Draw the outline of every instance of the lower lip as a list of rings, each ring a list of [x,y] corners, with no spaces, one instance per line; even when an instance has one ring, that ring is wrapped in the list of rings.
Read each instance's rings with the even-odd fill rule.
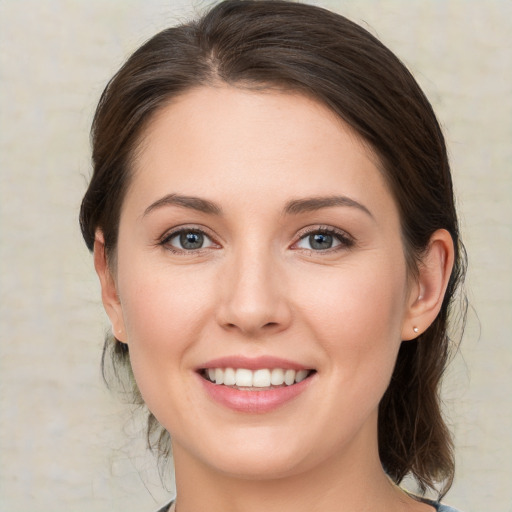
[[[266,413],[276,409],[293,400],[306,390],[311,382],[313,375],[300,382],[289,386],[284,386],[269,390],[255,391],[245,391],[233,388],[228,386],[215,384],[198,375],[208,395],[216,402],[237,412],[254,413]]]

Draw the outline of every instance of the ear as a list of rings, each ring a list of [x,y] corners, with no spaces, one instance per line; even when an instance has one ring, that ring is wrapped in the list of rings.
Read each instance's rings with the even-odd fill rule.
[[[97,230],[95,235],[94,250],[94,265],[100,281],[102,300],[105,310],[111,322],[114,336],[120,341],[124,342],[126,334],[121,304],[117,291],[117,286],[108,263],[105,248],[104,236],[101,230]]]
[[[402,340],[410,340],[416,338],[428,328],[435,319],[440,311],[454,262],[454,250],[453,241],[448,231],[444,229],[439,229],[431,237],[428,247],[419,264],[417,279],[411,289],[409,297],[408,309],[402,329]]]

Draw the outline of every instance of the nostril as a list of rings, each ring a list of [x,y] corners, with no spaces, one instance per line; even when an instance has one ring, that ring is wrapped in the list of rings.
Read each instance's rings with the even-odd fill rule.
[[[256,336],[258,332],[267,334],[276,332],[288,328],[292,316],[287,304],[271,304],[262,297],[254,297],[252,302],[242,300],[236,297],[230,297],[229,300],[220,302],[217,310],[216,319],[219,325],[223,327],[226,331],[232,332],[239,331],[251,336]]]
[[[270,322],[263,324],[261,328],[264,329],[271,329],[279,326],[280,324],[277,322]],[[239,327],[234,323],[226,323],[224,328],[231,329],[238,329]]]

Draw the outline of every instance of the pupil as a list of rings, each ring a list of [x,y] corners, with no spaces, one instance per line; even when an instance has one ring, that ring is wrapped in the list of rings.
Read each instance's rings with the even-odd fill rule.
[[[310,236],[310,244],[313,249],[328,249],[332,247],[333,238],[332,235],[326,234],[318,233]]]
[[[203,236],[201,233],[193,232],[188,232],[180,234],[180,242],[183,248],[188,249],[197,249],[202,247],[203,243]]]

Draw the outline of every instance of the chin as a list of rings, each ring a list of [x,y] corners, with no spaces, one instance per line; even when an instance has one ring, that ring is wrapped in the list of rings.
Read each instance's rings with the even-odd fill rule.
[[[288,457],[282,456],[275,454],[262,456],[263,452],[258,455],[251,456],[251,454],[236,454],[233,458],[217,461],[216,467],[217,471],[229,477],[238,479],[255,481],[274,480],[281,479],[301,472],[305,470],[303,460],[292,460]]]
[[[182,460],[190,460],[191,455],[197,465],[228,477],[245,480],[257,480],[280,479],[306,470],[311,460],[299,439],[298,435],[292,436],[288,434],[286,442],[283,438],[283,432],[273,432],[266,429],[263,433],[257,429],[246,427],[235,432],[213,435],[214,429],[202,436],[202,443],[196,443],[192,446],[180,446],[175,435],[172,441],[177,444],[173,448],[177,465]]]

